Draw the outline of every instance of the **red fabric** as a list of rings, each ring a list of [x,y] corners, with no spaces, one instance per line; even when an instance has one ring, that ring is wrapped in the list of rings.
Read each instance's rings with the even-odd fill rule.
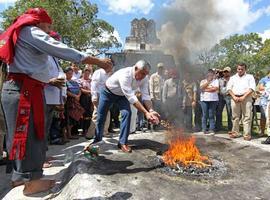
[[[24,159],[25,155],[26,148],[26,144],[28,132],[31,109],[32,107],[33,115],[34,125],[36,136],[40,140],[44,139],[45,135],[45,122],[44,117],[45,113],[44,113],[43,90],[45,84],[41,82],[31,78],[25,74],[11,73],[8,76],[8,80],[14,80],[22,83],[22,85],[18,107],[15,130],[12,147],[10,154],[10,160],[18,159],[20,160]]]
[[[27,11],[22,15],[15,19],[13,23],[4,33],[0,35],[0,59],[4,61],[5,63],[9,64],[13,62],[13,59],[15,51],[15,46],[20,33],[20,31],[24,26],[35,25],[39,23],[47,23],[51,24],[52,20],[44,9],[40,8],[32,8]]]
[[[50,31],[49,35],[56,40],[59,41],[61,40],[61,36],[59,35],[60,34],[54,31]]]

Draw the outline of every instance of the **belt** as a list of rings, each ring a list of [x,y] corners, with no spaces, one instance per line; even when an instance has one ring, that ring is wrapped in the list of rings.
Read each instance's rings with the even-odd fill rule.
[[[113,94],[115,93],[112,93],[110,89],[105,85],[105,89],[109,92]]]
[[[237,97],[241,97],[245,95],[243,95],[234,95]]]
[[[14,132],[14,136],[12,146],[9,157],[11,161],[12,160],[16,159],[17,155],[19,160],[23,160],[25,156],[27,138],[28,132],[31,107],[33,111],[33,118],[35,131],[37,138],[41,140],[45,138],[45,127],[44,112],[43,95],[44,83],[34,79],[25,74],[17,73],[9,73],[7,79],[8,80],[13,80],[21,83],[22,85],[20,93],[20,99],[19,99],[17,115],[16,120],[16,126]],[[18,154],[17,152],[18,149]]]

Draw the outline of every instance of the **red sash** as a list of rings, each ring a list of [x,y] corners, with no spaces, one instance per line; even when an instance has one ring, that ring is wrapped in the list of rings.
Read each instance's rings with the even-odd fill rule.
[[[29,122],[31,109],[32,107],[33,115],[34,125],[36,136],[40,140],[44,139],[45,133],[44,109],[43,94],[43,90],[45,83],[43,83],[30,77],[25,74],[15,73],[9,73],[8,80],[14,80],[19,82],[22,84],[19,101],[16,122],[16,126],[14,131],[14,135],[12,147],[9,157],[11,161],[15,159],[23,160],[25,156],[27,136],[28,134]],[[18,154],[16,153],[18,149]]]

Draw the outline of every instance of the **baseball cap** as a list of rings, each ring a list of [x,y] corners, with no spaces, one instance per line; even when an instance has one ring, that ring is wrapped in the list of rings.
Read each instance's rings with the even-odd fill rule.
[[[222,70],[225,71],[231,72],[231,68],[230,67],[226,67]]]

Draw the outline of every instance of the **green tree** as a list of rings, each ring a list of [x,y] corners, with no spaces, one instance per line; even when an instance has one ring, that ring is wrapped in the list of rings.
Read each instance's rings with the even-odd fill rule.
[[[241,62],[245,62],[247,64],[250,71],[253,72],[260,67],[261,63],[259,58],[257,55],[263,47],[262,38],[256,33],[250,33],[248,34],[238,35],[238,34],[231,36],[228,38],[223,39],[208,52],[208,54],[203,54],[208,56],[207,59],[207,64],[212,67],[222,68],[226,66],[234,67],[237,63]]]
[[[114,29],[110,24],[103,20],[97,18],[98,9],[96,4],[92,4],[87,0],[42,0],[18,0],[13,7],[10,7],[1,13],[3,19],[2,26],[4,29],[8,27],[16,17],[26,11],[28,8],[39,7],[45,8],[53,19],[53,29],[61,35],[63,42],[70,46],[80,50],[95,49],[99,49],[100,53],[106,52],[111,47],[119,48],[121,45],[113,35]],[[106,40],[103,37],[103,35],[109,35]]]
[[[263,46],[260,50],[256,56],[256,61],[257,59],[260,64],[260,67],[263,71],[264,69],[264,68],[268,67],[269,69],[270,63],[270,39],[269,39],[265,41]]]

